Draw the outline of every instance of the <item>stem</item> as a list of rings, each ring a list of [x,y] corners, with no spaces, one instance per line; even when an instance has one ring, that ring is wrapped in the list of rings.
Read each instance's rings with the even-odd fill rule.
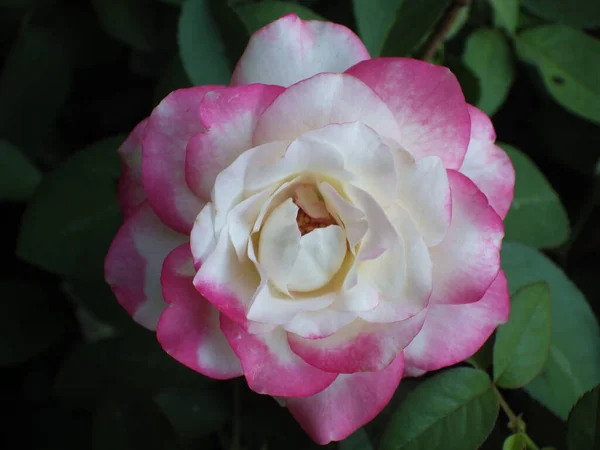
[[[533,440],[528,436],[525,430],[525,424],[521,418],[514,413],[496,386],[494,384],[494,389],[498,397],[500,406],[505,413],[509,419],[508,427],[511,431],[515,431],[519,432],[523,435],[525,439],[529,450],[540,450]]]
[[[456,20],[462,8],[470,5],[471,0],[452,0],[452,2],[448,7],[439,22],[437,27],[433,32],[427,41],[424,47],[423,55],[421,59],[426,60],[430,60],[435,54],[436,49],[443,41],[453,24]]]

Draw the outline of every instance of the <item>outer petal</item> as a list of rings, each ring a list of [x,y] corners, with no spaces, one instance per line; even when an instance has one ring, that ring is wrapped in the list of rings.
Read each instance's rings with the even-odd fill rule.
[[[142,177],[144,188],[151,206],[162,221],[175,230],[185,233],[190,231],[195,218],[205,204],[192,193],[185,181],[185,152],[189,139],[198,132],[204,131],[199,114],[199,106],[206,93],[218,87],[208,85],[174,91],[155,108],[148,121],[143,142]]]
[[[448,173],[452,194],[452,221],[445,239],[437,246],[430,249],[430,254],[433,265],[433,290],[429,304],[458,304],[471,303],[480,299],[496,277],[500,268],[500,253],[501,243],[504,233],[502,220],[488,203],[486,198],[473,182],[458,172],[449,169]]]
[[[336,379],[337,374],[323,372],[309,365],[291,351],[285,337],[285,332],[279,329],[269,333],[258,335],[250,334],[246,332],[234,322],[223,315],[221,321],[221,328],[234,351],[240,359],[250,388],[259,393],[277,396],[300,397],[313,395],[321,391],[331,384]]]
[[[494,144],[496,136],[491,120],[481,111],[469,104],[469,111],[471,119],[471,138],[465,159],[459,171],[470,178],[487,197],[490,204],[503,219],[508,211],[514,195],[515,173],[510,159],[504,150]]]
[[[355,122],[359,121],[373,129],[382,136],[398,140],[400,136],[400,129],[391,111],[381,99],[363,82],[347,74],[322,73],[293,85],[278,97],[264,113],[258,122],[253,141],[255,145],[278,140],[292,140],[308,131],[320,128],[333,123]]]
[[[388,367],[381,371],[341,375],[325,390],[313,396],[306,398],[295,398],[283,399],[291,413],[309,435],[319,444],[324,445],[331,441],[338,441],[342,440],[373,419],[385,407],[392,397],[400,382],[404,368],[403,356],[399,355]]]
[[[217,176],[223,169],[231,164],[242,152],[252,147],[252,137],[257,120],[264,110],[284,89],[277,86],[255,85],[227,87],[210,92],[205,96],[200,105],[200,118],[207,131],[196,135],[191,138],[187,146],[185,161],[185,173],[187,183],[201,200],[210,201],[211,192]]]
[[[142,144],[144,133],[148,120],[144,118],[134,129],[120,147],[118,151],[122,161],[122,173],[119,182],[119,204],[123,215],[126,219],[131,215],[134,209],[146,199],[146,195],[143,189],[142,182],[142,171],[141,167],[142,155]]]
[[[337,373],[374,372],[382,370],[392,363],[401,352],[417,334],[423,325],[427,310],[425,310],[409,319],[391,324],[371,324],[360,320],[356,321],[332,335],[323,339],[305,339],[288,332],[288,341],[293,352],[313,366],[325,371]]]
[[[481,300],[477,302],[463,305],[431,305],[422,330],[404,351],[406,367],[412,369],[408,371],[411,375],[420,375],[419,370],[431,371],[455,364],[464,360],[474,354],[489,337],[496,327],[508,320],[510,305],[509,294],[505,275],[501,270],[497,277]]]
[[[441,158],[446,168],[456,169],[460,167],[466,153],[470,134],[470,121],[467,105],[456,77],[447,68],[408,58],[378,58],[362,62],[351,68],[346,72],[360,79],[373,89],[386,103],[394,115],[403,134],[398,142],[418,159],[427,156],[437,156]]]
[[[241,363],[229,345],[220,328],[218,310],[199,294],[192,283],[195,272],[189,245],[187,242],[173,250],[164,261],[161,277],[163,297],[169,305],[162,314],[157,329],[157,337],[164,350],[175,359],[194,370],[215,379],[227,379],[243,375]]]
[[[163,224],[153,212],[148,203],[144,202],[136,209],[121,227],[112,243],[105,261],[105,279],[114,292],[119,302],[135,321],[150,329],[155,329],[160,315],[165,307],[161,293],[160,276],[163,261],[173,249],[186,241],[187,237],[175,232]]]
[[[368,52],[358,37],[344,26],[328,22],[318,21],[303,21],[294,14],[289,14],[257,31],[252,37],[232,76],[232,85],[259,83],[277,85],[286,87],[321,72],[342,72],[357,63],[369,58]]]

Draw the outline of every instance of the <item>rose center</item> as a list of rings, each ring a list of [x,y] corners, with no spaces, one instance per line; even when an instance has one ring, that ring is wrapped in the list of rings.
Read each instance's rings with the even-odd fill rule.
[[[313,218],[308,215],[304,210],[300,208],[296,218],[297,224],[302,236],[307,234],[316,229],[325,228],[331,225],[335,225],[336,221],[330,215],[326,218]]]

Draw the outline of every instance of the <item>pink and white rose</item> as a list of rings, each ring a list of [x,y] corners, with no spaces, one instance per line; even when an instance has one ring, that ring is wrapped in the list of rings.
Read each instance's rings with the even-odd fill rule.
[[[202,86],[173,91],[134,130],[119,150],[124,166],[119,193],[125,220],[106,258],[106,278],[121,304],[139,324],[155,331],[165,352],[192,369],[220,380],[244,375],[252,390],[278,398],[317,443],[341,440],[376,416],[389,401],[403,376],[415,376],[460,362],[475,353],[498,325],[508,320],[509,304],[506,279],[499,267],[503,222],[513,196],[514,172],[507,155],[494,143],[495,133],[488,116],[466,102],[455,76],[446,68],[407,58],[370,58],[364,46],[349,29],[332,23],[302,20],[290,14],[256,32],[234,71],[231,86]]]

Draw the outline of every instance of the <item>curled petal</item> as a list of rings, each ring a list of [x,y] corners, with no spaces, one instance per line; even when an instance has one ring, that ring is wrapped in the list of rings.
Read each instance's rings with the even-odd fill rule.
[[[289,14],[262,28],[253,35],[232,76],[232,85],[259,83],[277,85],[286,87],[321,72],[342,72],[358,62],[369,58],[368,52],[358,37],[346,27],[334,23],[319,21],[304,21],[294,14]]]
[[[122,163],[122,172],[119,181],[119,204],[124,218],[128,218],[139,204],[140,204],[146,199],[146,195],[143,189],[142,182],[142,144],[144,133],[148,120],[144,118],[134,129],[123,143],[118,150]]]

